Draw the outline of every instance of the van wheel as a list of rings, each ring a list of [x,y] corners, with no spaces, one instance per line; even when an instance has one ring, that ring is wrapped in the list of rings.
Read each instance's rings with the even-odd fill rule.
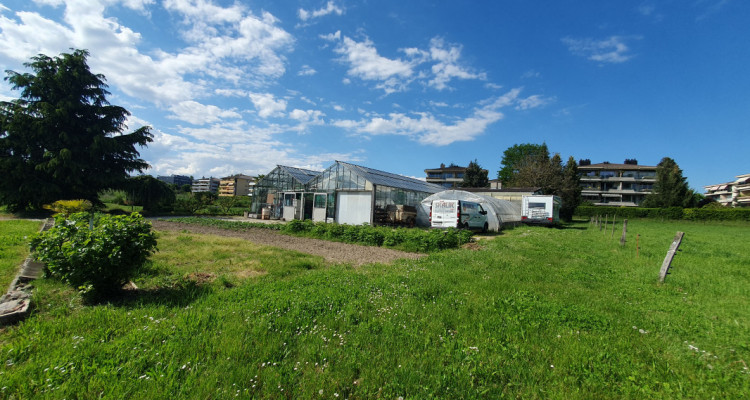
[[[488,230],[488,223],[485,223],[482,230],[482,233],[486,233]]]
[[[465,224],[464,222],[463,229],[469,230],[470,228],[470,227],[468,222],[466,222]]]

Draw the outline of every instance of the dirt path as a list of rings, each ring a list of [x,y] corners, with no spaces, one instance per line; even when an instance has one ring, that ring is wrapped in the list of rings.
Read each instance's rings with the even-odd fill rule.
[[[192,233],[207,234],[245,239],[253,243],[297,251],[324,257],[327,262],[334,263],[348,263],[356,266],[371,263],[390,263],[397,259],[417,259],[425,256],[425,254],[411,253],[391,249],[358,245],[307,238],[284,235],[268,229],[254,228],[244,231],[237,231],[162,220],[154,220],[150,222],[155,230],[170,231],[179,231],[186,230]]]

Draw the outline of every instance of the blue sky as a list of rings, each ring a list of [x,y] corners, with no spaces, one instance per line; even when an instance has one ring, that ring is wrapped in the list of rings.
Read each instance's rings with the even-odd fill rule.
[[[735,175],[750,173],[750,3],[738,0],[590,1],[379,1],[59,0],[0,0],[0,69],[24,72],[23,63],[36,54],[56,55],[71,48],[89,49],[91,70],[105,75],[111,91],[110,102],[130,110],[129,128],[152,125],[155,141],[140,153],[153,167],[146,173],[203,176],[267,173],[278,164],[323,170],[336,159],[413,177],[424,177],[423,169],[451,163],[465,165],[475,159],[496,178],[503,151],[516,143],[546,143],[552,153],[618,164],[631,157],[643,165],[656,165],[665,155],[678,161],[692,188],[733,180]],[[0,99],[8,100],[19,96],[4,82],[0,83]]]

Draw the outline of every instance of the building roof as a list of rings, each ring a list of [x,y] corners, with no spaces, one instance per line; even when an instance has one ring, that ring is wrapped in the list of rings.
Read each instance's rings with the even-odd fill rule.
[[[277,169],[278,168],[284,171],[290,175],[299,182],[303,184],[307,183],[320,173],[320,171],[316,171],[305,169],[281,165],[277,165]]]
[[[579,170],[654,170],[658,167],[654,166],[649,166],[629,164],[600,163],[596,163],[598,164],[593,164],[581,166],[577,166]]]
[[[348,166],[347,167],[375,185],[380,185],[422,192],[434,193],[445,190],[442,186],[430,183],[417,179],[396,174],[386,172],[366,167],[339,161],[335,162]]]
[[[457,166],[456,165],[450,166],[445,167],[447,166],[442,165],[441,167],[435,168],[430,168],[423,170],[427,173],[429,171],[464,171],[468,168],[467,167]]]
[[[462,187],[460,190],[471,192],[479,192],[505,193],[534,193],[540,190],[542,187],[517,187],[497,189],[492,189],[488,187],[484,188],[466,188]]]
[[[234,179],[240,179],[255,180],[255,177],[242,174],[234,174],[236,175],[232,175],[220,178],[223,180]]]

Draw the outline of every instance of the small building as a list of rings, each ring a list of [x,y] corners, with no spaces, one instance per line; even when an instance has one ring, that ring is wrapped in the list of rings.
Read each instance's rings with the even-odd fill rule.
[[[704,186],[705,190],[705,197],[725,206],[738,207],[750,207],[750,174],[736,175],[736,180],[729,182],[714,185]]]
[[[582,165],[578,166],[582,191],[582,199],[595,205],[614,206],[639,206],[648,194],[652,192],[656,174],[656,166],[644,166],[633,163],[615,164],[605,162],[596,164]]]
[[[426,182],[439,185],[445,188],[456,188],[461,186],[467,167],[463,167],[452,164],[446,167],[445,164],[441,164],[439,168],[425,169],[424,171],[426,175]],[[487,172],[487,169],[482,171]]]
[[[175,185],[179,187],[186,185],[192,185],[193,178],[182,175],[171,175],[169,176],[157,176],[157,179],[166,183]]]
[[[251,189],[255,182],[255,177],[239,174],[230,176],[221,178],[219,186],[219,196],[247,196],[252,194]]]
[[[218,178],[208,177],[210,178],[202,177],[202,178],[194,180],[192,184],[191,190],[193,193],[206,192],[217,193],[219,187],[220,181]]]

